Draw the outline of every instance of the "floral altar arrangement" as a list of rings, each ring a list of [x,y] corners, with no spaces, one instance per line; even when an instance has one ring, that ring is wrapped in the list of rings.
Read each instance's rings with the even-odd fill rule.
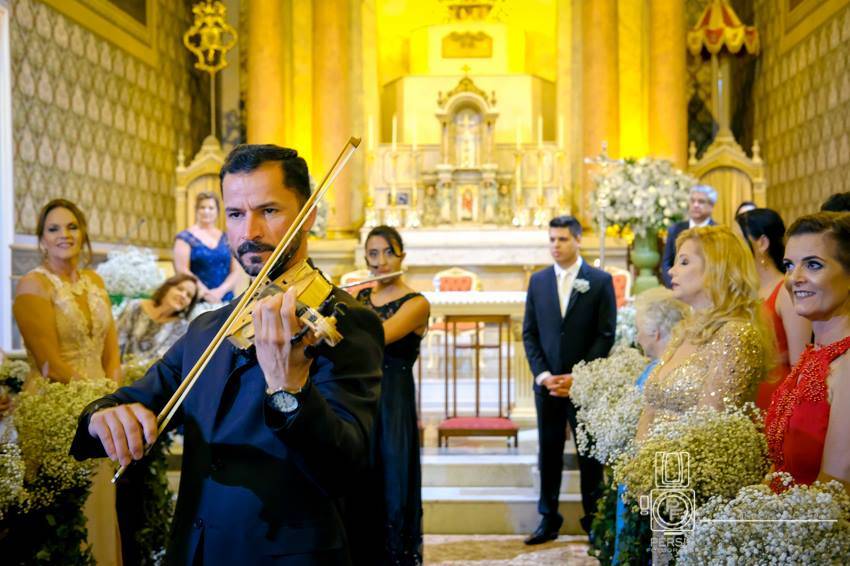
[[[18,437],[17,444],[0,438],[0,468],[4,472],[0,477],[0,555],[11,564],[93,564],[91,552],[85,545],[87,535],[83,507],[89,491],[92,471],[96,464],[92,461],[78,462],[68,454],[80,413],[89,402],[114,390],[114,382],[104,380],[72,381],[67,384],[42,380],[34,387],[21,392],[15,401],[12,418]]]
[[[603,218],[607,227],[612,227],[619,232],[627,228],[636,236],[643,236],[649,231],[657,232],[684,218],[687,212],[690,188],[696,184],[696,179],[673,167],[671,161],[646,157],[639,159],[614,160],[602,156],[593,161],[600,166],[592,176],[595,187],[591,199],[591,210],[595,218]]]
[[[576,439],[579,450],[584,454],[609,465],[628,450],[635,436],[641,409],[641,394],[636,390],[635,382],[650,361],[637,350],[627,347],[616,347],[607,358],[600,358],[589,363],[581,362],[573,368],[573,382],[569,395],[577,407],[577,420]]]
[[[635,294],[658,285],[658,281],[653,272],[660,260],[658,249],[658,233],[684,217],[688,209],[689,193],[696,180],[673,167],[669,161],[651,158],[612,160],[604,154],[590,161],[598,166],[592,177],[595,187],[591,197],[591,210],[600,227],[600,232],[624,237],[632,248],[631,261],[638,269],[634,287]]]
[[[712,563],[781,565],[788,564],[844,564],[850,556],[850,496],[839,482],[833,481],[825,484],[818,482],[811,485],[791,485],[791,478],[786,474],[775,474],[782,477],[787,489],[777,495],[765,484],[743,487],[732,500],[716,496],[698,509],[695,527],[678,552],[678,563],[684,565],[699,565]]]
[[[126,248],[113,250],[108,253],[107,260],[97,266],[96,271],[103,279],[108,293],[115,307],[120,307],[126,298],[148,297],[165,281],[164,273],[157,265],[157,257],[151,250],[129,246]],[[120,309],[117,314],[113,307],[113,316],[117,319]]]
[[[695,505],[700,506],[715,496],[734,497],[740,488],[761,482],[769,468],[766,440],[763,431],[763,421],[754,404],[748,403],[741,407],[730,407],[720,410],[709,407],[695,407],[674,418],[658,417],[638,447],[634,458],[622,457],[614,466],[614,474],[617,481],[626,485],[628,497],[633,500],[640,495],[649,494],[656,486],[657,454],[687,453],[689,462],[687,470],[689,475],[687,488],[692,489]]]

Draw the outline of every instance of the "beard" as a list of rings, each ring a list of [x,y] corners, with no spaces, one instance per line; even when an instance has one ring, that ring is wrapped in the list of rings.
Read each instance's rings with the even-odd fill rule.
[[[234,256],[249,276],[256,277],[260,272],[264,265],[263,259],[257,255],[246,257],[249,254],[256,254],[264,252],[273,252],[276,247],[266,243],[252,240],[248,240],[239,245],[235,251]],[[278,261],[278,265],[284,268],[289,264],[297,252],[301,245],[303,237],[303,233],[299,231],[289,247],[282,255]],[[271,271],[277,271],[276,268]]]

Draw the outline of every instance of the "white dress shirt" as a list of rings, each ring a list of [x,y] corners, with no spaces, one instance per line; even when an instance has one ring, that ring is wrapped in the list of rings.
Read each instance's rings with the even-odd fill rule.
[[[701,223],[697,224],[691,219],[689,218],[688,223],[689,221],[689,228],[710,226],[711,218],[712,217],[708,217],[706,220]]]
[[[561,318],[565,315],[576,277],[583,263],[583,259],[579,256],[574,264],[565,269],[555,263],[553,267],[555,272]],[[550,371],[544,371],[535,377],[535,381],[539,386],[546,379],[552,375]]]

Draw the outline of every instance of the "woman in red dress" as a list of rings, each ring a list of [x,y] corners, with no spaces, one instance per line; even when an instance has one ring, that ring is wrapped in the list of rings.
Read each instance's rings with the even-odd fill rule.
[[[811,339],[811,322],[795,313],[790,292],[785,286],[783,257],[785,226],[783,220],[775,211],[765,208],[757,208],[738,215],[734,226],[749,246],[755,260],[759,281],[759,294],[769,326],[774,333],[777,358],[766,380],[759,385],[755,403],[762,411],[767,411],[774,391],[786,377]]]
[[[815,481],[839,480],[850,491],[850,356],[845,355],[850,347],[850,214],[820,213],[799,218],[789,229],[785,255],[786,279],[797,314],[811,320],[815,344],[808,346],[787,378],[774,393],[768,414],[766,431],[771,458],[776,470],[790,473],[798,484],[810,484]]]

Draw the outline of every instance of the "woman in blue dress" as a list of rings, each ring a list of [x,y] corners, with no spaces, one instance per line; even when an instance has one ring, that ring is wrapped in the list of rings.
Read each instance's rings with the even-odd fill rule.
[[[200,192],[196,198],[196,223],[187,229],[177,233],[173,251],[175,272],[193,275],[199,282],[199,294],[204,301],[215,304],[230,301],[233,297],[233,291],[239,280],[241,268],[231,252],[225,235],[216,225],[220,210],[219,199],[211,192]]]
[[[430,306],[426,298],[405,283],[401,275],[377,282],[373,288],[362,289],[357,299],[374,310],[383,321],[386,345],[385,350],[379,420],[375,432],[376,445],[375,462],[382,481],[383,509],[381,516],[383,545],[382,556],[374,558],[382,564],[403,565],[417,565],[422,563],[422,514],[420,449],[415,387],[412,368],[419,354],[421,340],[427,329],[430,311]],[[369,232],[365,247],[367,265],[374,276],[381,276],[401,270],[404,257],[403,244],[397,230],[387,226],[378,226]]]

